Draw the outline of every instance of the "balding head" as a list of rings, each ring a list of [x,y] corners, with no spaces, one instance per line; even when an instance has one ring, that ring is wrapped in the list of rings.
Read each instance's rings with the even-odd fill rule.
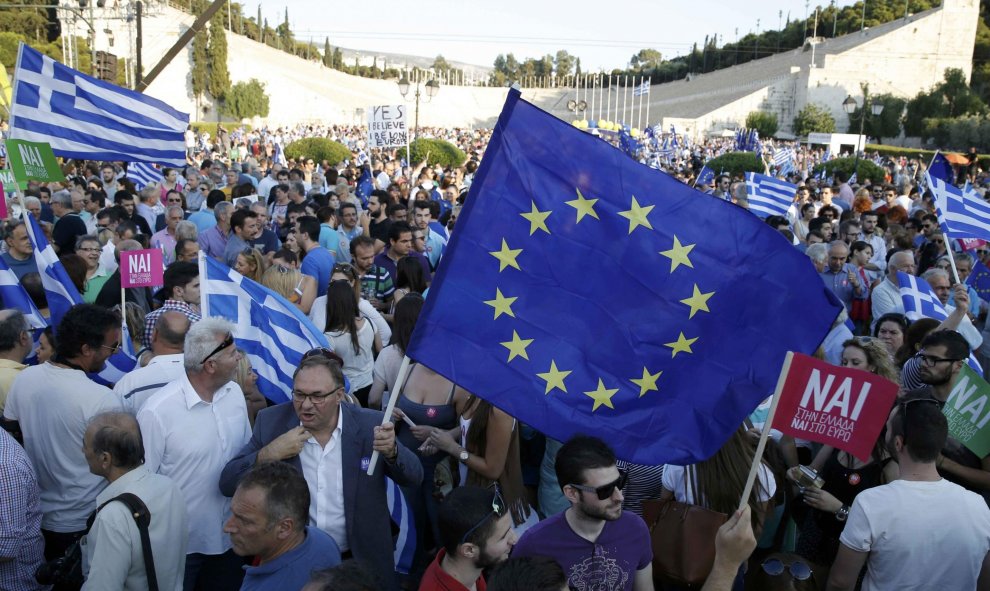
[[[913,254],[909,251],[899,251],[891,256],[888,265],[888,279],[897,285],[897,272],[901,272],[912,275],[917,271]]]
[[[153,331],[151,348],[155,355],[162,355],[182,353],[186,334],[190,326],[190,319],[183,313],[175,309],[162,313],[157,319]]]
[[[120,261],[120,257],[122,252],[134,251],[143,249],[141,243],[136,240],[130,239],[122,240],[117,243],[115,250],[115,257],[118,262]]]
[[[109,412],[96,415],[90,421],[85,433],[83,450],[92,473],[104,477],[112,481],[115,477],[134,469],[143,464],[145,455],[140,428],[133,414],[122,412]]]
[[[828,264],[831,272],[836,273],[841,271],[847,261],[849,254],[849,248],[847,244],[840,240],[830,242],[828,253]]]

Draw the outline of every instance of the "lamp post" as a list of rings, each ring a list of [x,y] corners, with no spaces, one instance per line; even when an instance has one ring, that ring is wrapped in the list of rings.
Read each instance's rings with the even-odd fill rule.
[[[418,126],[419,106],[421,95],[420,82],[417,78],[415,89],[414,99],[415,103],[414,130],[414,135],[418,137]],[[440,86],[439,82],[432,78],[424,84],[428,103],[438,93]],[[404,76],[397,83],[400,94],[405,99],[410,89],[410,81]]]
[[[884,108],[883,103],[875,102],[871,104],[868,96],[864,96],[864,107],[860,119],[860,127],[855,148],[854,171],[854,175],[858,174],[859,148],[859,144],[864,133],[865,122],[868,115],[866,107],[870,105],[870,111],[875,116],[880,116]],[[848,95],[842,103],[842,107],[845,113],[851,116],[857,108],[858,104],[854,98]],[[863,147],[865,152],[865,141],[863,141]]]

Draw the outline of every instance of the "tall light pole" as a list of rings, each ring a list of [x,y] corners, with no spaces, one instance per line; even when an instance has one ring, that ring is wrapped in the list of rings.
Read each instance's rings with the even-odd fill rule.
[[[417,78],[415,85],[415,90],[414,99],[415,103],[414,136],[418,136],[418,126],[419,106],[421,95],[420,82]],[[428,103],[438,93],[440,86],[439,81],[432,79],[425,83],[425,92]],[[400,94],[405,99],[410,89],[411,84],[404,75],[397,83]]]
[[[860,119],[860,127],[855,148],[854,171],[854,175],[858,173],[859,149],[859,144],[863,135],[865,126],[865,122],[868,115],[867,106],[874,116],[880,116],[884,108],[884,104],[880,102],[874,102],[870,104],[869,96],[864,96],[864,104]],[[854,113],[858,106],[857,101],[848,94],[842,104],[843,110],[850,116]],[[865,152],[865,141],[863,141],[863,147]]]

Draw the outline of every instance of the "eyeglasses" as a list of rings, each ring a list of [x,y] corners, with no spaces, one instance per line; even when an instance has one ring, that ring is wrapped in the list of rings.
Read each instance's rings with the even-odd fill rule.
[[[102,250],[99,248],[93,247],[83,248],[81,247],[76,249],[78,253],[79,252],[98,252]]]
[[[786,566],[786,568],[795,580],[803,581],[810,578],[813,571],[806,562],[796,561]],[[784,573],[785,566],[781,560],[775,558],[771,558],[764,561],[761,565],[764,572],[772,576],[778,576]]]
[[[118,342],[110,346],[105,345],[101,344],[100,347],[103,348],[109,349],[111,352],[111,354],[115,354],[120,348],[122,343]]]
[[[619,469],[619,477],[613,482],[597,487],[593,487],[585,485],[570,484],[569,486],[584,492],[592,492],[596,494],[599,500],[606,500],[610,498],[616,489],[623,490],[628,480],[628,473]]]
[[[326,403],[327,399],[344,388],[340,386],[327,393],[305,393],[293,390],[292,394],[293,400],[297,402],[302,403],[308,400],[315,405],[321,405]]]
[[[493,499],[491,504],[492,512],[486,515],[475,525],[468,530],[462,537],[458,545],[464,544],[472,533],[479,528],[493,516],[500,517],[505,514],[506,508],[504,501],[496,484],[494,491]]]
[[[947,362],[952,362],[961,361],[961,359],[949,358],[942,358],[940,357],[927,355],[920,352],[914,355],[925,367],[935,367],[938,363]]]
[[[231,333],[227,333],[225,339],[210,353],[201,361],[201,364],[205,364],[209,360],[223,350],[229,347],[234,344],[234,338]]]

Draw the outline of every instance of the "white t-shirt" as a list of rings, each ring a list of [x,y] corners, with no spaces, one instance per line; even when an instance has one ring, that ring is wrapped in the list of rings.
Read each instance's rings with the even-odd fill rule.
[[[46,363],[22,370],[11,386],[4,412],[5,418],[18,421],[24,436],[24,447],[37,473],[43,515],[42,529],[58,532],[72,532],[84,530],[89,513],[95,510],[97,494],[106,487],[106,480],[91,473],[82,449],[83,437],[89,421],[96,414],[120,409],[119,401],[109,389],[92,381],[81,371]]]
[[[676,500],[683,503],[704,506],[704,503],[700,503],[695,500],[694,493],[686,479],[687,475],[686,467],[668,464],[664,468],[662,479],[663,488],[673,491]],[[761,502],[768,502],[776,494],[776,483],[772,471],[765,464],[761,463],[758,475],[758,482],[757,499]]]
[[[869,553],[867,574],[863,586],[863,591],[895,590],[902,591],[975,589],[983,561],[990,548],[990,511],[982,497],[942,478],[936,482],[927,482],[899,480],[861,492],[855,499],[839,541],[851,549]]]

